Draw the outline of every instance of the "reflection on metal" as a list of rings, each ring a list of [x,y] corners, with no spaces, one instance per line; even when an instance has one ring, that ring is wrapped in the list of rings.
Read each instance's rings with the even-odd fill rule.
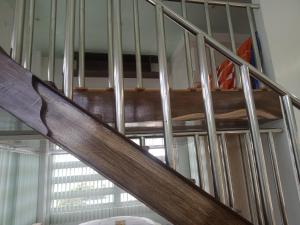
[[[78,85],[80,88],[84,88],[85,86],[85,0],[80,0],[79,13],[79,20],[80,24],[79,29],[79,64]]]
[[[237,54],[236,42],[233,27],[231,14],[230,5],[228,4],[226,4],[226,12],[228,24],[230,37],[232,50],[235,53],[233,54]],[[235,64],[234,65],[236,77],[236,86],[239,87],[241,86],[241,82],[239,66]]]
[[[65,35],[65,39],[64,60],[63,70],[64,76],[64,92],[65,96],[71,99],[72,99],[73,95],[73,91],[74,63],[74,39],[75,17],[75,8],[76,2],[73,0],[67,0],[67,7],[66,20]]]
[[[284,196],[283,190],[282,183],[280,176],[279,168],[278,163],[273,136],[273,135],[270,131],[268,134],[269,148],[269,150],[271,161],[272,166],[275,179],[275,182],[277,195],[279,202],[282,218],[284,225],[288,225],[289,224],[288,222],[287,211]]]
[[[135,43],[135,49],[136,67],[137,86],[137,88],[142,88],[143,86],[142,71],[141,52],[140,33],[139,11],[139,9],[138,0],[133,0],[134,18],[134,25]]]
[[[259,209],[255,206],[260,205],[256,203],[257,201],[255,193],[255,187],[254,180],[257,181],[257,179],[253,179],[252,166],[251,168],[249,153],[250,144],[247,140],[245,135],[239,135],[239,142],[241,154],[241,157],[242,161],[241,161],[243,168],[243,172],[245,179],[248,204],[252,224],[259,224],[258,221],[257,210]]]
[[[170,102],[170,92],[168,74],[167,67],[166,48],[165,43],[164,24],[163,11],[161,5],[157,4],[156,7],[156,16],[157,30],[158,52],[159,64],[160,88],[162,105],[164,125],[165,143],[167,154],[167,161],[172,168],[176,169],[176,155],[175,149],[173,145],[173,133]]]
[[[187,68],[188,82],[189,88],[193,88],[194,84],[193,70],[192,63],[191,49],[190,45],[189,32],[186,30],[184,30],[184,39],[185,45],[186,63]],[[185,19],[187,19],[187,15],[186,0],[181,0],[181,2],[182,14]]]
[[[299,137],[298,133],[297,124],[293,108],[292,102],[290,96],[286,95],[287,96],[282,97],[282,102],[284,118],[287,130],[288,137],[291,149],[292,149],[292,153],[291,153],[293,160],[294,158],[295,166],[295,174],[297,174],[298,179],[297,183],[299,184],[300,180],[300,148]]]
[[[255,60],[257,67],[258,70],[262,72],[262,65],[259,51],[257,39],[256,35],[256,31],[254,23],[254,20],[252,15],[252,11],[251,7],[247,6],[247,14],[249,22],[251,34],[252,44],[253,42],[253,48],[255,56]]]
[[[16,0],[15,4],[14,21],[13,31],[11,45],[11,56],[17,63],[21,64],[23,48],[23,42],[24,24],[25,4],[25,0]]]
[[[113,27],[113,41],[114,74],[114,91],[115,95],[116,113],[116,125],[117,129],[120,133],[124,133],[125,131],[125,123],[124,96],[124,87],[123,70],[122,51],[121,28],[121,17],[120,4],[120,0],[113,0],[113,22],[114,20]]]
[[[24,63],[23,65],[25,69],[31,70],[32,58],[32,53],[33,39],[34,25],[35,7],[35,0],[30,0],[29,3],[29,12],[27,28],[27,40],[25,48],[24,59]]]
[[[253,96],[253,92],[250,79],[249,70],[247,66],[243,65],[241,68],[241,73],[243,88],[244,93],[245,97],[247,112],[249,120],[252,140],[253,142],[253,146],[255,158],[257,162],[259,183],[262,198],[264,207],[263,208],[266,216],[266,220],[267,224],[275,224],[275,220],[273,206],[272,201],[269,184],[269,177],[268,177],[266,164],[261,137],[260,134],[258,122],[256,113],[256,109],[254,100]]]
[[[113,1],[111,0],[107,0],[107,24],[108,30],[107,28],[108,48],[108,84],[109,88],[113,88],[114,84],[114,67],[113,48],[113,18],[112,5]]]
[[[226,195],[226,204],[232,208],[236,207],[235,206],[233,185],[232,184],[232,180],[230,167],[228,155],[228,151],[226,139],[225,133],[220,136],[221,152],[222,160],[224,168],[225,185]]]
[[[225,203],[224,188],[224,179],[222,169],[221,154],[218,145],[218,140],[216,132],[216,127],[215,123],[213,105],[211,92],[209,82],[209,74],[207,66],[206,52],[205,47],[205,41],[204,36],[199,34],[197,37],[197,43],[199,60],[199,64],[201,72],[200,77],[204,103],[206,119],[207,123],[208,130],[209,146],[211,155],[213,176],[214,183],[215,197],[222,202]]]
[[[261,196],[261,191],[259,182],[258,167],[254,152],[253,144],[251,140],[251,136],[248,132],[246,135],[245,133],[245,137],[247,156],[251,170],[251,177],[252,183],[251,183],[253,187],[256,205],[256,210],[258,222],[259,225],[263,225],[268,224],[265,220],[265,217],[263,204]]]
[[[50,20],[49,39],[49,48],[48,67],[47,75],[48,77],[48,81],[54,82],[54,78],[55,62],[55,52],[56,34],[56,23],[57,5],[57,0],[51,0],[51,13]]]
[[[210,57],[212,72],[212,77],[213,83],[215,88],[219,88],[217,73],[216,69],[217,71],[215,56],[214,50],[213,48],[209,48],[210,52]],[[212,36],[212,32],[211,25],[209,9],[209,5],[208,1],[205,1],[204,6],[205,14],[206,18],[206,22],[208,35]]]

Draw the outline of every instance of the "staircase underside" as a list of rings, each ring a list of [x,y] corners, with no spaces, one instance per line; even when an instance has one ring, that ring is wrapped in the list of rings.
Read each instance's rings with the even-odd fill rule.
[[[152,122],[163,121],[161,98],[159,90],[136,90],[124,90],[125,118],[126,123],[132,123],[142,131],[148,130],[149,131],[162,128],[162,124]],[[200,130],[206,130],[204,107],[203,99],[201,89],[194,89],[192,90],[171,90],[170,94],[171,104],[171,113],[173,121],[173,127],[175,131]],[[217,130],[241,129],[248,128],[248,119],[245,106],[244,94],[241,90],[217,91],[212,92]],[[73,101],[106,123],[111,123],[115,122],[115,108],[114,91],[111,89],[96,90],[88,89],[75,89]],[[282,118],[279,98],[277,94],[272,91],[263,89],[254,91],[254,97],[256,105],[258,118],[260,123],[274,121]],[[134,130],[134,125],[127,131]]]
[[[111,128],[63,96],[54,89],[44,83],[3,54],[0,54],[0,106],[21,120],[53,142],[61,146],[103,175],[114,182],[174,224],[179,225],[233,225],[251,224],[228,208],[220,203],[180,175],[146,152],[122,135],[116,132]]]

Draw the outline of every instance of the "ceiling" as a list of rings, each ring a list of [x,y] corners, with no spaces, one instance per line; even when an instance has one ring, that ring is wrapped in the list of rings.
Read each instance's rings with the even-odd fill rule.
[[[107,0],[86,0],[86,49],[90,52],[107,52]],[[155,10],[153,6],[145,0],[139,0],[139,7],[142,54],[156,54],[156,37],[155,14]],[[50,7],[50,1],[40,0],[36,0],[36,7],[34,41],[34,48],[42,51],[45,56],[48,50]],[[121,0],[122,17],[122,30],[123,52],[130,53],[134,52],[133,8],[132,5],[133,0]],[[183,39],[183,33],[181,28],[173,22],[168,19],[165,20],[167,53],[170,55],[177,47],[179,41]],[[210,6],[210,10],[212,27],[214,33],[228,33],[228,25],[226,21],[226,16],[225,7],[217,6]],[[56,46],[57,54],[62,54],[63,50],[64,42],[66,4],[65,0],[58,1],[57,24],[57,39]],[[204,13],[204,8],[202,4],[188,3],[187,7],[189,20],[200,28],[206,31],[206,23]],[[233,7],[231,11],[233,20],[234,29],[236,33],[244,34],[249,32],[246,10],[242,10]],[[165,4],[181,15],[181,7],[179,2],[171,2],[165,1]],[[77,50],[78,42],[78,35],[79,17],[77,9],[76,17],[76,30],[75,47]],[[78,10],[78,0],[77,2],[77,8]]]

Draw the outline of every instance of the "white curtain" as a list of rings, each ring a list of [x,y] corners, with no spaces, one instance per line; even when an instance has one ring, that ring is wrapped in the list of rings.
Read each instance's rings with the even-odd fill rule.
[[[170,224],[168,222],[133,197],[93,170],[81,162],[71,155],[67,154],[52,155],[51,164],[50,201],[50,225],[77,225],[81,223],[93,220],[119,216],[132,216],[145,217],[164,225]]]
[[[31,225],[36,222],[38,187],[38,172],[39,160],[37,155],[20,154],[0,149],[0,225]]]

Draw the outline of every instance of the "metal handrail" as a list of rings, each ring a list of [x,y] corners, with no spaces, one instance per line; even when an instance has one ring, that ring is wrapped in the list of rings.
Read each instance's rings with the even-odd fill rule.
[[[231,2],[225,1],[205,0],[186,0],[186,2],[193,3],[204,3],[209,2],[209,4],[214,5],[219,5],[224,6],[228,4],[231,6],[238,7],[249,7],[255,9],[259,9],[260,7],[260,5],[259,4],[251,3],[247,3]],[[167,1],[175,2],[179,2],[182,0],[164,0]]]
[[[239,66],[246,65],[249,69],[250,73],[257,79],[264,83],[270,88],[277,93],[282,96],[286,96],[286,95],[290,96],[294,106],[300,109],[300,99],[290,92],[288,91],[279,84],[273,81],[264,74],[244,60],[235,54],[230,50],[216,40],[212,37],[184,18],[168,7],[162,2],[159,0],[145,0],[154,5],[160,4],[165,14],[171,19],[182,27],[190,32],[195,35],[203,35],[206,43],[210,46],[214,48],[222,54],[229,58],[232,61]]]

